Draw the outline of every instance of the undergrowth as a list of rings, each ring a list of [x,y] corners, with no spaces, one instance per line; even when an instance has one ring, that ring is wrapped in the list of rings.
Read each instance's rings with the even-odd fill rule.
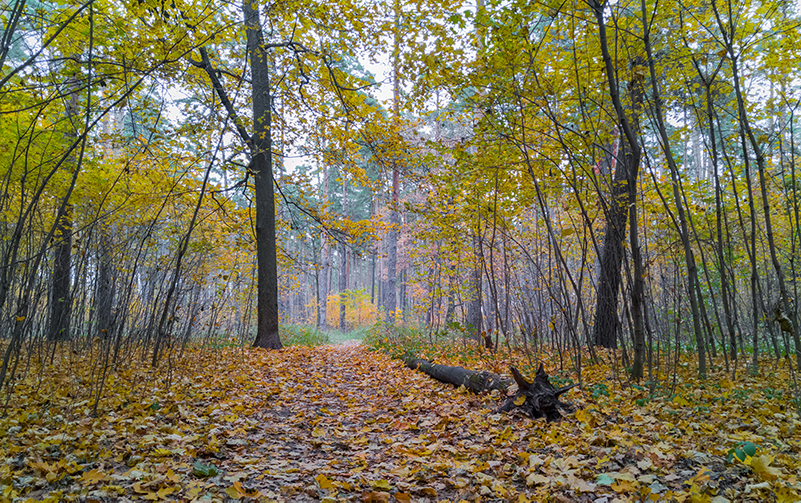
[[[328,344],[331,342],[328,335],[315,327],[300,325],[282,325],[279,329],[282,344],[285,346],[318,346]]]

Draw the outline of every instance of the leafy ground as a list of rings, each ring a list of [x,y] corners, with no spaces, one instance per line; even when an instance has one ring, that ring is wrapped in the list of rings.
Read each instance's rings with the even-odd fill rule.
[[[728,378],[718,374],[703,384],[689,376],[693,366],[680,367],[675,389],[649,400],[646,391],[618,382],[614,369],[600,365],[584,369],[584,390],[572,389],[565,398],[578,406],[578,411],[553,425],[512,414],[491,414],[501,396],[472,396],[402,367],[397,361],[352,341],[341,345],[290,348],[275,352],[237,348],[189,350],[154,373],[144,360],[131,362],[109,375],[96,418],[92,412],[98,353],[79,357],[71,351],[57,354],[52,365],[38,367],[34,357],[25,377],[16,382],[5,417],[0,420],[0,499],[108,501],[173,500],[213,501],[234,500],[285,501],[502,501],[799,501],[800,420],[788,397],[787,376],[773,368],[759,377]],[[467,356],[443,350],[435,354],[440,363],[470,363],[473,368],[505,369],[509,362],[498,356]]]

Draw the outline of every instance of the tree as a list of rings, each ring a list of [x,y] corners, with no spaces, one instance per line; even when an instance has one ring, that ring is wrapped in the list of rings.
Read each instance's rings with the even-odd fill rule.
[[[269,56],[262,31],[258,8],[248,0],[243,0],[242,7],[246,37],[246,52],[251,68],[251,94],[253,118],[252,122],[253,134],[247,132],[219,79],[219,71],[212,67],[207,50],[201,49],[201,61],[191,62],[205,71],[243,142],[248,146],[250,153],[248,172],[254,178],[256,219],[257,289],[257,334],[252,346],[268,349],[280,349],[282,345],[279,334],[278,303],[277,250],[275,215],[275,200],[273,184],[273,166],[271,120],[272,98],[270,84]]]
[[[257,334],[253,346],[271,349],[278,349],[282,347],[278,330],[278,293],[275,221],[275,202],[273,184],[272,144],[271,127],[271,101],[269,59],[267,54],[257,5],[247,0],[243,0],[242,7],[247,37],[247,53],[250,60],[252,84],[251,93],[253,116],[253,135],[250,140],[251,158],[249,170],[254,176],[256,216],[256,234],[258,273]]]
[[[608,223],[601,260],[601,268],[597,299],[594,343],[609,348],[615,348],[618,328],[617,309],[617,298],[620,280],[620,269],[623,257],[622,242],[625,231],[626,217],[630,219],[630,243],[634,266],[634,286],[632,290],[632,308],[634,324],[636,361],[634,374],[638,378],[642,376],[642,357],[644,350],[642,311],[642,297],[643,293],[642,264],[638,241],[636,188],[641,156],[638,135],[639,131],[638,116],[642,102],[642,74],[635,68],[641,65],[641,60],[632,58],[633,72],[628,89],[632,116],[631,120],[624,109],[607,40],[606,20],[604,16],[605,4],[597,1],[591,4],[598,26],[599,39],[607,82],[617,121],[623,136],[622,163],[616,170],[609,211]],[[618,176],[618,170],[624,171]]]

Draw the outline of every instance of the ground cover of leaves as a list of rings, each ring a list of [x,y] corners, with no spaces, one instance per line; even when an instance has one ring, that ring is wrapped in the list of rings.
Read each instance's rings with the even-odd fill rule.
[[[158,370],[151,370],[143,357],[109,373],[96,417],[92,413],[97,357],[58,353],[52,365],[38,368],[35,361],[15,384],[5,416],[0,421],[0,501],[71,501],[421,501],[800,501],[801,422],[791,406],[784,374],[769,367],[763,375],[736,379],[715,374],[704,383],[690,377],[691,365],[678,374],[674,392],[649,400],[645,391],[617,381],[613,369],[600,365],[584,368],[584,389],[572,389],[565,398],[579,407],[559,423],[536,422],[520,415],[491,413],[503,396],[474,396],[407,369],[384,354],[353,344],[313,348],[295,347],[273,352],[239,348],[191,350]],[[503,370],[507,360],[483,357],[472,361],[473,367]],[[554,373],[556,362],[546,361],[546,369]],[[440,363],[464,363],[452,361],[443,352]]]

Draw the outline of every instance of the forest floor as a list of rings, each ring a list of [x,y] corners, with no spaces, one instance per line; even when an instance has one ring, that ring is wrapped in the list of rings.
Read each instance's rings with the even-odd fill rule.
[[[678,366],[673,392],[649,399],[646,391],[619,381],[613,369],[601,364],[584,369],[584,389],[573,389],[563,398],[577,406],[578,411],[553,424],[515,414],[492,414],[502,397],[490,394],[477,396],[443,385],[356,341],[317,348],[294,347],[272,352],[241,348],[193,349],[162,362],[159,370],[150,370],[146,357],[108,373],[96,416],[93,412],[100,351],[59,351],[53,364],[40,367],[32,356],[26,374],[17,380],[0,426],[0,501],[85,501],[89,502],[159,500],[200,501],[571,501],[600,503],[618,501],[799,501],[801,497],[801,422],[790,402],[783,366],[766,368],[762,376],[728,377],[716,374],[703,383],[690,376],[692,366]],[[485,355],[472,361],[473,368],[508,369],[508,359]],[[461,364],[442,353],[436,361]],[[546,370],[554,371],[558,362],[546,361]]]

